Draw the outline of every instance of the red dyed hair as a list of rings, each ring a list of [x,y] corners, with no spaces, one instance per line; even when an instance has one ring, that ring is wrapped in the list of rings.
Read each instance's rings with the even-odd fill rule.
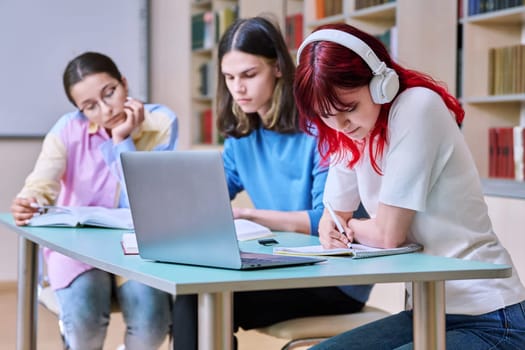
[[[317,41],[309,44],[302,50],[294,84],[294,94],[300,117],[301,128],[308,133],[317,135],[319,139],[318,146],[321,155],[325,160],[332,154],[340,161],[348,151],[353,155],[347,166],[352,167],[358,162],[362,155],[364,142],[352,140],[339,132],[327,126],[321,119],[328,117],[328,112],[332,106],[339,111],[345,111],[349,108],[337,98],[336,89],[353,89],[369,85],[373,75],[371,70],[364,60],[356,53],[339,44],[327,41]],[[455,116],[458,126],[464,118],[464,112],[457,99],[448,92],[444,84],[439,83],[426,74],[404,68],[393,61],[383,44],[375,37],[347,24],[330,24],[321,26],[316,29],[334,29],[346,32],[363,40],[387,66],[395,70],[399,77],[399,89],[398,94],[409,88],[418,86],[428,88],[440,95],[448,108]],[[371,132],[368,150],[373,168],[378,174],[382,173],[376,160],[382,156],[384,148],[387,143],[388,116],[392,103],[382,104],[375,126]]]

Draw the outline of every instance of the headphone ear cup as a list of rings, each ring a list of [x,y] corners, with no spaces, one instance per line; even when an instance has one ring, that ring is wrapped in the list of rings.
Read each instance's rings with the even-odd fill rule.
[[[383,104],[382,89],[383,79],[384,81],[384,75],[380,74],[382,75],[379,75],[373,76],[369,84],[369,88],[371,96],[373,102],[377,104]]]
[[[392,101],[396,95],[399,89],[399,79],[397,74],[394,69],[387,68],[384,73],[375,76],[371,79],[369,87],[372,99],[374,103],[379,104],[383,104],[388,103]]]

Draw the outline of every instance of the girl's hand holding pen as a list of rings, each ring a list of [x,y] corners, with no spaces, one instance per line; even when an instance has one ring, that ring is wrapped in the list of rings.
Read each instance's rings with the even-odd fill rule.
[[[11,207],[11,212],[15,221],[15,224],[19,226],[23,226],[27,225],[29,220],[36,214],[38,214],[40,206],[38,204],[35,198],[26,198],[16,197],[13,201]]]
[[[320,221],[319,228],[319,236],[322,246],[327,249],[340,248],[345,248],[350,247],[353,237],[353,233],[346,224],[346,220],[334,213],[333,216],[327,206]]]

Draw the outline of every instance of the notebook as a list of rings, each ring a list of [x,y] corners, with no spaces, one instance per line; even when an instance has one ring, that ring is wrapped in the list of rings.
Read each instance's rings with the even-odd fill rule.
[[[276,254],[306,255],[311,256],[311,255],[326,256],[337,256],[344,255],[349,256],[354,259],[358,259],[383,256],[412,253],[423,250],[423,246],[416,243],[409,243],[397,248],[377,248],[368,246],[361,244],[352,243],[349,248],[344,248],[326,249],[319,245],[296,247],[275,247],[272,251]]]
[[[221,153],[216,150],[191,150],[189,151],[168,151],[126,152],[121,154],[121,161],[140,255],[142,258],[165,262],[233,269],[255,269],[271,267],[311,264],[326,260],[322,258],[287,256],[241,252],[236,235],[233,216],[224,171]]]

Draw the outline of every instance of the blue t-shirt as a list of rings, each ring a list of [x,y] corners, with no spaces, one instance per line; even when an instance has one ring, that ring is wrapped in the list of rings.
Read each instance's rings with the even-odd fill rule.
[[[261,128],[252,131],[249,135],[239,138],[230,137],[225,140],[223,155],[226,176],[230,198],[233,199],[239,192],[246,190],[255,208],[260,209],[287,211],[306,211],[310,219],[311,234],[318,235],[318,225],[324,209],[322,201],[324,189],[328,168],[328,164],[322,161],[317,148],[317,139],[304,133],[284,134]],[[340,287],[344,292],[357,300],[364,302],[368,299],[372,285],[364,286],[348,286]]]
[[[262,128],[258,128],[243,138],[226,138],[223,155],[226,175],[231,200],[242,190],[246,190],[255,208],[285,211],[307,211],[310,219],[311,233],[317,235],[318,224],[324,208],[322,201],[323,193],[329,164],[321,164],[320,156],[317,151],[315,138],[304,133],[286,134],[279,133]]]

